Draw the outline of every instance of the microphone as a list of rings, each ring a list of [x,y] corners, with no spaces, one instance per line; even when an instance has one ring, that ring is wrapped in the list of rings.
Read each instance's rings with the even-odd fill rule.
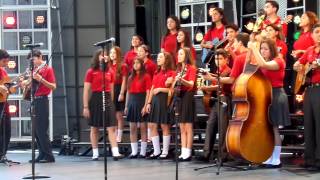
[[[33,48],[42,46],[45,44],[42,42],[38,43],[32,44],[24,44],[23,47],[28,48]]]
[[[115,42],[116,39],[113,37],[112,37],[108,39],[103,41],[97,42],[94,44],[92,45],[95,46],[103,46],[108,43],[113,42]]]

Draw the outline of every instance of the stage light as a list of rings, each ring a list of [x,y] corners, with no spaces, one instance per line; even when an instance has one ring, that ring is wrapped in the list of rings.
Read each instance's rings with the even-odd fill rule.
[[[39,24],[43,24],[45,21],[45,17],[41,15],[37,16],[36,17],[36,23]]]
[[[17,28],[16,19],[14,16],[5,16],[3,20],[4,28],[5,29],[13,29]]]
[[[5,18],[5,21],[6,25],[10,25],[8,26],[12,25],[10,26],[15,25],[16,21],[14,17],[10,16],[9,16]]]
[[[303,102],[304,98],[304,95],[296,95],[296,101],[299,103]]]
[[[12,114],[17,112],[17,106],[15,105],[9,105],[9,113],[13,113]]]
[[[182,10],[181,14],[181,18],[185,20],[189,18],[190,14],[190,10],[187,8],[183,10]]]
[[[9,69],[15,69],[17,64],[16,63],[14,60],[10,60],[8,63],[8,65],[7,65]]]
[[[301,0],[291,0],[295,3],[297,3]]]
[[[195,36],[195,40],[198,42],[201,42],[202,41],[204,36],[202,32],[200,31],[198,31]]]

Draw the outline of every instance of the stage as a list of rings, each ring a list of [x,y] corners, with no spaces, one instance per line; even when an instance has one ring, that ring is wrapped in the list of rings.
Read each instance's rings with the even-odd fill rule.
[[[298,162],[300,158],[284,155],[288,157],[281,158],[285,165],[279,169],[258,169],[245,171],[241,171],[223,167],[221,168],[220,175],[216,175],[217,167],[196,171],[192,169],[204,166],[209,165],[195,160],[188,162],[179,163],[179,179],[184,180],[211,180],[216,178],[237,180],[244,179],[249,180],[266,179],[279,180],[288,179],[292,180],[297,179],[320,179],[320,172],[309,172],[302,169],[297,166],[292,164],[292,162]],[[114,161],[110,158],[108,158],[108,179],[113,180],[175,180],[175,163],[171,160],[152,160],[136,159],[132,160],[128,159],[123,159],[118,161]],[[91,157],[71,156],[61,156],[55,155],[56,159],[56,163],[42,164],[36,164],[36,172],[40,175],[46,175],[51,176],[51,179],[58,180],[86,180],[84,179],[96,180],[103,179],[103,158],[101,157],[99,161],[91,161]],[[27,162],[31,156],[31,151],[11,151],[7,154],[8,159],[21,162],[21,164],[8,167],[3,164],[0,164],[0,180],[16,180],[20,179],[24,176],[31,173],[31,164]]]

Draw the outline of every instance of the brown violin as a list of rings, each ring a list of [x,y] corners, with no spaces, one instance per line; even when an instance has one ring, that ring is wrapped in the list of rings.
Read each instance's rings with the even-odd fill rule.
[[[229,122],[229,124],[226,136],[226,143],[228,152],[234,157],[241,158],[254,163],[261,163],[268,159],[271,155],[274,147],[274,136],[272,126],[269,122],[268,112],[272,97],[272,87],[270,82],[264,76],[259,69],[259,67],[253,63],[255,60],[250,50],[247,55],[247,58],[250,58],[251,63],[246,63],[244,71],[237,79],[234,86],[233,97],[234,108],[232,118]]]

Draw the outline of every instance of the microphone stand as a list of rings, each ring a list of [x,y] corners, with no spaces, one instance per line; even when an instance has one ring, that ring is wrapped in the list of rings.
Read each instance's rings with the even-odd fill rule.
[[[103,143],[104,161],[104,179],[107,180],[107,154],[106,147],[107,149],[106,138],[106,108],[109,107],[110,99],[106,100],[106,94],[105,96],[106,91],[105,82],[106,81],[105,78],[107,64],[105,62],[103,58],[101,62],[100,60],[100,70],[101,70],[103,75],[102,80],[102,111],[103,129]],[[102,56],[104,56],[105,52],[105,43],[103,43],[99,45],[102,50]],[[107,107],[106,105],[107,103]]]
[[[48,176],[39,175],[35,175],[35,124],[36,117],[34,101],[35,97],[35,86],[33,78],[34,69],[33,54],[33,49],[38,45],[32,45],[28,46],[30,49],[30,53],[31,57],[29,63],[30,75],[31,81],[30,92],[30,108],[31,126],[31,134],[32,138],[31,142],[32,156],[32,174],[24,177],[21,179],[37,179],[52,178]]]

